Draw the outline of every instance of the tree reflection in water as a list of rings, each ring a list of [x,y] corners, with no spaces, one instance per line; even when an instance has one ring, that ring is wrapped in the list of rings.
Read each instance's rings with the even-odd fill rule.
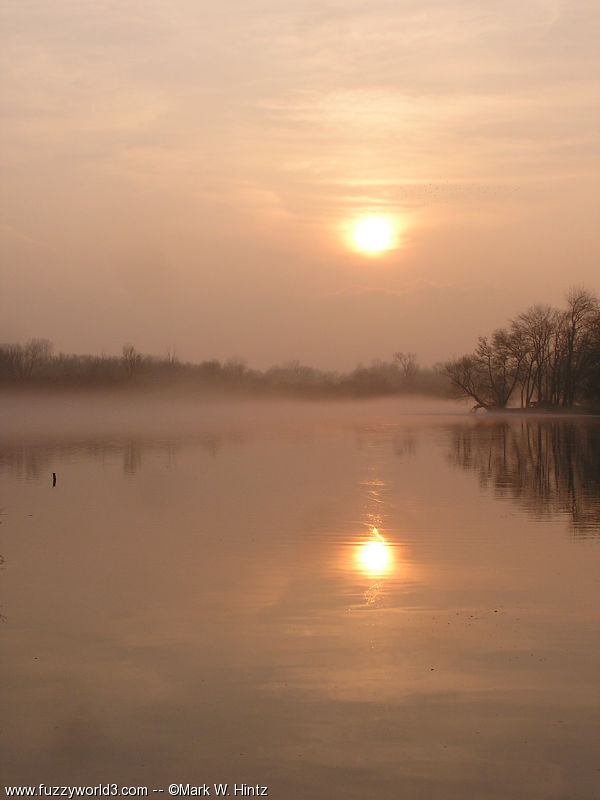
[[[50,480],[53,465],[79,459],[83,455],[101,462],[117,457],[122,461],[123,473],[127,476],[133,476],[142,469],[144,457],[152,453],[159,453],[165,456],[169,465],[175,462],[178,451],[185,446],[198,446],[213,456],[217,456],[224,445],[238,446],[244,443],[244,439],[239,433],[226,436],[210,434],[193,438],[166,440],[135,438],[78,440],[61,442],[46,442],[42,443],[23,441],[0,442],[0,476],[4,473],[29,481]]]
[[[6,617],[0,612],[0,622],[4,622],[6,621]],[[0,553],[0,569],[4,563],[4,558]],[[1,606],[0,604],[0,608],[1,610]]]
[[[529,512],[539,517],[562,513],[570,514],[576,532],[588,535],[594,530],[600,533],[600,425],[597,421],[520,420],[516,421],[489,422],[449,428],[451,444],[449,456],[451,463],[478,474],[482,488],[493,488],[496,497],[516,500]]]

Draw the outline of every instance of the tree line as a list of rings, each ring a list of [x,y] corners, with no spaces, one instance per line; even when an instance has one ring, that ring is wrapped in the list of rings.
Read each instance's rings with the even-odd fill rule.
[[[467,398],[474,402],[474,409],[504,409],[510,404],[526,408],[570,408],[577,406],[597,410],[600,406],[600,304],[595,295],[582,287],[568,291],[564,309],[538,304],[517,315],[506,326],[478,339],[475,351],[430,368],[420,367],[414,353],[397,351],[389,361],[375,361],[369,366],[360,365],[348,373],[321,370],[293,361],[261,371],[247,367],[245,360],[233,359],[224,362],[214,359],[193,363],[180,361],[172,349],[163,357],[142,354],[131,344],[123,345],[121,356],[54,354],[52,343],[45,339],[31,339],[26,344],[0,344],[0,387],[90,388],[176,386],[202,391],[284,395],[302,397],[365,397],[410,394]]]
[[[367,366],[361,364],[348,373],[321,370],[293,361],[261,371],[250,367],[241,359],[230,359],[224,362],[214,359],[193,363],[180,361],[172,349],[163,357],[142,354],[131,344],[123,345],[121,356],[95,355],[53,354],[52,343],[44,339],[32,339],[25,343],[0,345],[0,387],[59,388],[143,388],[172,386],[198,391],[305,397],[364,397],[400,394],[428,394],[436,396],[448,396],[448,381],[439,368],[424,368],[418,365],[415,353],[396,352],[390,361],[376,361]]]
[[[511,320],[508,326],[498,329],[489,336],[479,337],[475,351],[445,363],[444,370],[449,379],[454,396],[469,398],[475,402],[474,408],[501,409],[515,402],[522,408],[571,408],[576,405],[594,408],[600,406],[600,307],[598,299],[586,289],[576,287],[566,294],[566,308],[557,308],[547,305],[534,305]]]

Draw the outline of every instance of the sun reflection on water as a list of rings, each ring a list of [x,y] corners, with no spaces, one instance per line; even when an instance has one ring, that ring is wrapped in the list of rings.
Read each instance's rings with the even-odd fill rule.
[[[367,541],[360,544],[357,549],[357,561],[362,571],[372,576],[382,576],[391,572],[393,565],[393,556],[391,547],[380,534],[377,528],[374,527],[371,532],[371,538]]]

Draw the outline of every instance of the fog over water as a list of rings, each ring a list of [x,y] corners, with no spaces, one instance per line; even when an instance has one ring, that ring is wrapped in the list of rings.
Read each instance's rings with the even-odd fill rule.
[[[68,396],[10,396],[1,399],[0,603],[3,656],[0,679],[4,723],[0,731],[0,768],[4,784],[121,784],[167,789],[170,783],[268,784],[270,798],[382,798],[595,800],[598,793],[596,738],[600,641],[597,595],[600,558],[599,424],[595,419],[471,416],[459,404],[405,400],[336,403],[232,402]]]
[[[467,403],[417,397],[375,399],[359,402],[354,400],[321,402],[276,400],[257,401],[227,397],[194,398],[188,393],[147,393],[143,395],[116,393],[15,393],[0,395],[0,407],[2,414],[2,430],[5,435],[26,434],[81,436],[110,433],[115,434],[156,436],[165,434],[188,436],[194,433],[241,430],[249,431],[281,428],[294,430],[294,426],[343,427],[361,424],[394,423],[399,415],[464,414],[469,407]]]

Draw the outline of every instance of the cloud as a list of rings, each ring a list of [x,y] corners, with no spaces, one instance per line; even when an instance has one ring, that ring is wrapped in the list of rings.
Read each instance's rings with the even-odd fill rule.
[[[202,333],[252,357],[271,351],[254,317],[303,326],[294,304],[339,293],[365,302],[377,295],[397,298],[413,280],[436,286],[476,285],[484,274],[490,287],[531,285],[550,284],[559,297],[565,261],[577,257],[577,280],[588,283],[599,253],[592,234],[595,203],[591,186],[598,173],[600,7],[590,0],[483,3],[479,0],[227,0],[216,5],[189,0],[100,0],[7,0],[0,10],[0,99],[4,122],[0,135],[4,191],[0,209],[0,238],[12,275],[5,301],[15,330],[46,323],[76,344],[80,315],[73,313],[72,331],[63,320],[65,301],[101,303],[98,318],[120,319],[123,336],[130,321],[125,308],[134,304],[139,346],[157,336],[155,319],[175,329],[186,316],[181,336],[193,337],[199,318],[191,299],[198,293],[205,305]],[[406,248],[387,264],[388,274],[365,275],[366,264],[348,251],[338,229],[352,217],[374,209],[407,219]],[[54,280],[32,320],[27,287],[45,286],[48,273]],[[327,323],[324,315],[319,333],[306,332],[306,358],[313,357]],[[147,275],[151,290],[135,292],[126,275]],[[351,350],[356,345],[342,313],[336,319]],[[158,306],[175,283],[176,297],[166,311]],[[296,347],[290,325],[281,349]],[[383,334],[391,339],[392,314]]]

